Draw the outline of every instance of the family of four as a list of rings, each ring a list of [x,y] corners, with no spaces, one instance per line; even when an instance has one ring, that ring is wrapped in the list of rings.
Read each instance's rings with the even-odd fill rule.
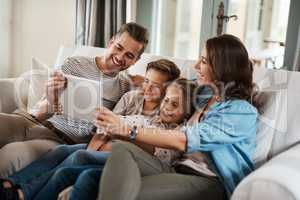
[[[123,25],[108,43],[106,52],[101,56],[93,58],[81,57],[72,57],[67,59],[61,68],[64,73],[95,80],[101,80],[103,84],[103,107],[96,109],[94,122],[66,118],[62,115],[54,114],[60,110],[55,101],[55,95],[67,86],[63,74],[57,73],[47,82],[47,97],[38,103],[38,109],[29,113],[17,110],[12,114],[0,113],[0,153],[2,160],[0,167],[0,199],[57,199],[59,194],[67,187],[72,186],[67,195],[67,199],[136,200],[154,199],[163,200],[228,199],[239,182],[255,169],[252,158],[255,149],[256,127],[258,113],[251,101],[253,95],[254,85],[252,79],[253,68],[246,49],[239,39],[231,35],[222,35],[207,40],[200,57],[195,66],[198,81],[191,81],[180,77],[180,71],[176,64],[166,59],[157,60],[147,64],[146,73],[142,83],[139,77],[127,75],[122,72],[138,61],[148,42],[148,33],[145,28],[135,23],[128,23]],[[103,134],[91,134],[91,126],[96,126]],[[132,85],[141,85],[138,89],[129,91]]]

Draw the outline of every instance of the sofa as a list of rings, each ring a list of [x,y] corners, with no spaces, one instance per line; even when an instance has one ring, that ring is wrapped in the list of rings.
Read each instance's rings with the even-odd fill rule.
[[[280,70],[274,70],[262,68],[254,68],[254,81],[265,95],[261,98],[262,104],[262,113],[258,119],[257,146],[255,154],[253,158],[255,162],[256,170],[241,181],[232,195],[231,199],[236,200],[273,199],[273,200],[292,199],[300,199],[300,184],[298,183],[300,179],[300,94],[300,73]],[[26,109],[28,97],[28,89],[30,85],[30,78],[19,78],[0,79],[0,112],[10,113],[17,108]],[[105,49],[85,46],[73,47],[62,47],[60,48],[54,68],[58,69],[67,57],[80,55],[85,56],[92,56],[101,55]],[[191,79],[195,79],[195,73],[193,66],[196,61],[177,58],[164,57],[172,60],[178,65],[182,72],[182,76]],[[144,75],[147,62],[163,57],[144,53],[137,63],[128,70],[128,74],[135,74]]]

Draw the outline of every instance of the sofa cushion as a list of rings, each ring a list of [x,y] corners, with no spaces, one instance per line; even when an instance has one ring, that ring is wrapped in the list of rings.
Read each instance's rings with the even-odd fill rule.
[[[260,168],[253,172],[238,185],[234,192],[232,196],[232,200],[238,200],[242,199],[245,200],[268,199],[277,200],[288,199],[292,200],[296,199],[300,199],[299,181],[300,179],[300,144],[296,146],[275,157],[268,162]]]
[[[0,112],[6,113],[10,113],[14,111],[18,107],[14,93],[15,87],[15,80],[17,79],[12,78],[10,79],[0,79]]]
[[[49,76],[50,74],[50,70],[47,65],[43,64],[41,61],[36,58],[32,58],[32,65],[31,70],[29,73],[30,78],[30,82],[28,90],[28,97],[27,110],[31,113],[35,113],[37,109],[37,103],[45,97],[46,84]]]

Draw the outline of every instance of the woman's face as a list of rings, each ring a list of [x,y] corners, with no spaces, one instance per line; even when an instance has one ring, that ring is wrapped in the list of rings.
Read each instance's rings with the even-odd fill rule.
[[[171,85],[167,88],[165,96],[161,103],[160,110],[160,117],[164,123],[173,123],[178,124],[182,122],[184,118],[186,113],[185,112],[184,99],[182,90],[174,85]]]
[[[207,52],[205,47],[202,51],[201,55],[199,60],[195,66],[195,68],[197,75],[197,80],[199,84],[208,84],[213,83],[213,75],[212,66],[208,64],[207,56]]]
[[[146,73],[146,76],[142,87],[145,101],[152,102],[160,102],[160,101],[164,94],[165,90],[165,86],[168,79],[168,76],[165,74],[160,72],[153,69],[149,69]]]

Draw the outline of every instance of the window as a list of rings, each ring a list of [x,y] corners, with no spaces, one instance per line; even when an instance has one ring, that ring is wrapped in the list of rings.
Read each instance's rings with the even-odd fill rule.
[[[202,0],[151,0],[139,0],[137,3],[137,7],[136,22],[146,26],[150,31],[150,43],[146,51],[149,53],[167,56],[178,57],[189,59],[198,59],[200,52],[200,32],[201,22],[202,4]]]
[[[256,60],[259,64],[268,68],[279,68],[283,66],[283,60],[288,19],[290,0],[275,0],[271,1],[261,0],[228,0],[228,15],[236,14],[238,17],[237,21],[230,20],[226,28],[226,33],[232,34],[238,36],[246,45],[251,57]]]

